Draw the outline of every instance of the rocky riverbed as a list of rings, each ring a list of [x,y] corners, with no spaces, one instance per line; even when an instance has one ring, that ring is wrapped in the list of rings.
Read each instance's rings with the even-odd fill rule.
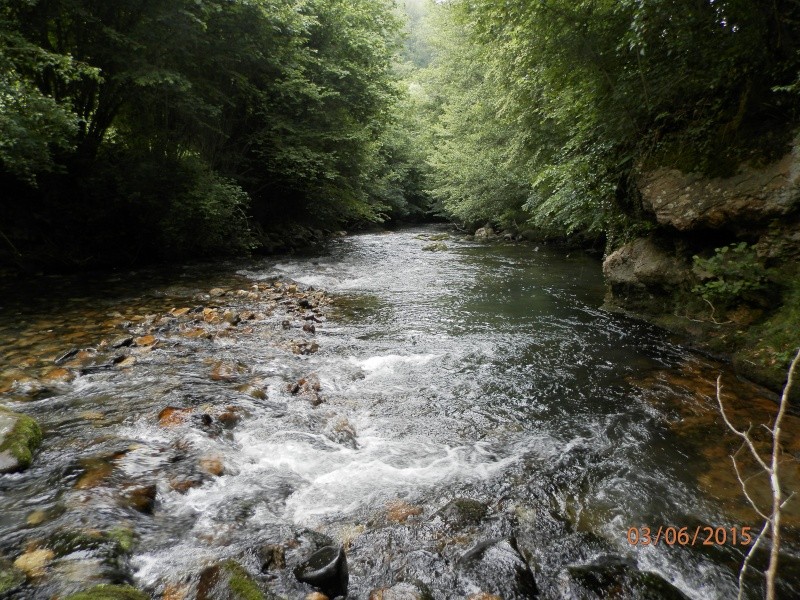
[[[711,382],[722,367],[689,354],[653,327],[596,309],[603,300],[599,266],[593,259],[507,245],[491,249],[423,230],[335,240],[326,254],[270,262],[191,267],[175,272],[146,272],[85,280],[43,279],[16,297],[9,291],[0,322],[0,398],[9,411],[30,416],[42,428],[42,445],[26,444],[32,459],[0,476],[0,596],[15,598],[112,598],[217,599],[294,598],[435,599],[599,598],[615,592],[629,598],[725,598],[731,593],[740,548],[631,547],[625,539],[627,528],[650,523],[736,525],[757,523],[738,493],[726,454],[731,447],[714,409]],[[726,374],[726,397],[735,419],[769,418],[770,393]],[[788,511],[783,591],[797,589],[796,510]],[[793,417],[786,431],[800,431]],[[786,452],[800,453],[791,440]]]

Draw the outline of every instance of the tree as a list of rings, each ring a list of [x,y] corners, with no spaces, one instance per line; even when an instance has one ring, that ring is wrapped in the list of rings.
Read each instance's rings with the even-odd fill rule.
[[[800,350],[799,348],[788,370],[787,380],[780,398],[777,415],[771,427],[765,426],[771,434],[771,452],[766,458],[761,455],[754,443],[751,435],[752,425],[745,431],[737,429],[728,418],[721,395],[721,375],[717,380],[716,396],[720,411],[727,428],[742,440],[740,448],[731,456],[732,464],[746,499],[759,516],[764,519],[764,524],[745,556],[739,575],[739,599],[743,598],[744,588],[744,580],[754,554],[769,533],[771,544],[768,566],[765,573],[766,579],[766,591],[765,596],[767,600],[774,600],[781,541],[781,510],[795,493],[785,497],[781,486],[780,471],[782,459],[781,426],[788,407],[795,372],[800,361]],[[742,476],[737,457],[745,448],[764,473],[768,474],[772,501],[770,508],[766,510],[762,509],[749,493],[746,480]]]

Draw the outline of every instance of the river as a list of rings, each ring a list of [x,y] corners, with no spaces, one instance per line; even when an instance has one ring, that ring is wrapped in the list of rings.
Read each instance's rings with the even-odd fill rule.
[[[737,423],[768,421],[775,397],[733,374],[726,366],[688,351],[659,328],[602,309],[604,290],[599,261],[586,255],[516,244],[480,245],[424,228],[337,238],[318,254],[89,277],[43,277],[4,287],[0,318],[0,403],[39,419],[46,437],[31,469],[0,477],[0,555],[7,563],[38,550],[42,564],[11,597],[50,598],[106,581],[128,581],[158,598],[196,597],[201,570],[226,558],[236,559],[267,589],[288,598],[302,598],[312,589],[296,581],[289,567],[260,570],[264,550],[284,543],[287,564],[313,530],[346,546],[350,598],[366,599],[371,591],[401,582],[446,600],[487,591],[509,600],[527,595],[502,569],[530,569],[542,598],[593,598],[616,588],[620,598],[672,597],[669,584],[693,599],[733,598],[744,547],[731,543],[630,545],[630,527],[707,527],[757,531],[761,524],[741,495],[728,455],[737,448],[718,415],[713,382],[721,372],[726,400]],[[800,500],[786,507],[780,598],[800,597]],[[787,456],[800,456],[800,421],[792,415],[785,428]],[[787,465],[787,488],[796,490],[796,467]],[[469,550],[486,541],[494,546],[478,557]],[[758,598],[759,576],[752,576],[750,594]],[[72,348],[80,351],[56,364],[54,359]]]

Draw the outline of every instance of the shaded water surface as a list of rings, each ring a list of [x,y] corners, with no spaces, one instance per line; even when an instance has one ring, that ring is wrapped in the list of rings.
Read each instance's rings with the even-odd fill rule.
[[[291,599],[312,590],[295,580],[290,568],[261,568],[264,546],[285,544],[288,563],[305,530],[321,532],[347,548],[351,598],[367,598],[372,590],[406,581],[430,590],[434,598],[462,598],[481,591],[497,593],[489,576],[472,575],[465,554],[485,540],[511,540],[503,549],[525,558],[543,598],[595,597],[599,571],[611,565],[654,574],[692,598],[734,598],[741,549],[734,546],[631,546],[626,539],[629,527],[760,527],[741,494],[727,454],[736,448],[716,412],[714,380],[722,372],[725,397],[736,423],[766,422],[775,406],[769,394],[671,342],[666,334],[640,322],[601,310],[604,289],[597,260],[526,246],[485,246],[449,239],[440,251],[427,251],[431,229],[337,239],[321,255],[121,275],[88,281],[52,278],[5,291],[0,312],[0,401],[39,419],[46,439],[30,471],[0,477],[0,556],[9,563],[27,554],[40,562],[16,597],[47,598],[79,590],[94,582],[129,581],[159,598],[188,598],[198,594],[202,569],[229,557],[238,560],[264,587]],[[788,506],[781,597],[800,597],[796,502]],[[785,427],[787,457],[800,454],[797,418]],[[470,499],[476,513],[455,518],[444,508],[455,498]],[[634,586],[619,597],[650,597]],[[794,488],[797,477],[790,464],[787,487]],[[73,348],[79,351],[56,364],[53,360]],[[524,590],[510,591],[503,598],[525,597]],[[752,495],[764,498],[755,477]]]

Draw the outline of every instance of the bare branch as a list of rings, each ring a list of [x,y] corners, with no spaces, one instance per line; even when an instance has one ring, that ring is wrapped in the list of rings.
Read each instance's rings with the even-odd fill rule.
[[[738,430],[729,419],[725,411],[721,396],[721,375],[717,377],[716,392],[716,397],[720,410],[721,414],[726,425],[731,432],[742,438],[750,452],[759,464],[767,473],[771,473],[771,469],[757,451],[749,435],[749,430],[745,432]]]

